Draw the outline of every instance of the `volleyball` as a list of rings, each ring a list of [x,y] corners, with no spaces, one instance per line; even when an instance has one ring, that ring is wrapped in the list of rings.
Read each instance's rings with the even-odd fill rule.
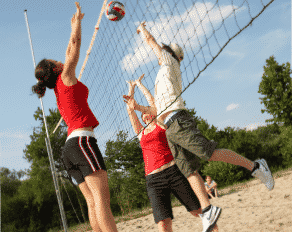
[[[122,19],[124,17],[125,13],[125,9],[123,4],[117,1],[111,1],[108,5],[105,12],[107,18],[112,21],[118,21]]]

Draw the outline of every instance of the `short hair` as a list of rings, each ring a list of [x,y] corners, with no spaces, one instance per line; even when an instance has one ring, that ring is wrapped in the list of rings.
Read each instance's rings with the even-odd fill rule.
[[[163,45],[162,49],[166,50],[168,52],[172,55],[173,59],[174,57],[175,59],[176,60],[180,63],[179,59],[173,50],[167,45]]]

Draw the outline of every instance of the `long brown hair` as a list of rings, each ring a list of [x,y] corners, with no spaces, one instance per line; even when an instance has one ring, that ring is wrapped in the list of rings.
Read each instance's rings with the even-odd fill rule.
[[[55,63],[49,60],[45,59],[44,59],[40,61],[35,69],[35,76],[38,81],[37,85],[32,86],[32,92],[37,94],[39,98],[43,97],[46,91],[46,87],[50,88],[48,89],[52,89],[54,88],[56,84],[57,78],[61,72],[56,70],[57,67]]]

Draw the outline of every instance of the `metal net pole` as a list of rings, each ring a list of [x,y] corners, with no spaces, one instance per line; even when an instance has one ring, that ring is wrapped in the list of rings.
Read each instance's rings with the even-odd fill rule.
[[[47,138],[45,138],[50,164],[51,169],[54,183],[55,189],[57,196],[59,207],[63,224],[63,225],[65,232],[67,232],[67,223],[64,210],[63,204],[60,193],[58,182],[56,176],[56,172],[53,158],[50,140],[48,131],[47,126],[46,118],[43,105],[42,98],[40,98],[41,105],[42,109],[45,126]],[[35,69],[36,65],[34,55],[31,38],[28,21],[27,14],[27,10],[24,11],[26,23],[28,31],[29,38],[32,54],[34,66]]]

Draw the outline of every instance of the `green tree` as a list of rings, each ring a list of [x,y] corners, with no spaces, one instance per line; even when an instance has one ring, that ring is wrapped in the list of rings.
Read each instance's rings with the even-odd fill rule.
[[[9,186],[4,189],[7,197],[2,205],[2,215],[8,215],[3,217],[2,224],[5,224],[6,229],[3,231],[46,231],[50,228],[56,227],[60,228],[60,215],[59,208],[48,157],[45,140],[46,135],[42,111],[39,107],[34,114],[34,119],[40,122],[40,126],[34,128],[33,133],[30,137],[31,141],[24,150],[24,158],[31,163],[31,168],[25,172],[29,178],[19,184],[15,182],[18,191],[12,190],[16,188],[6,180],[5,176],[13,176],[5,169],[1,174],[1,181],[6,181],[4,186]],[[65,180],[65,184],[63,185],[59,182],[61,193],[68,225],[78,224],[77,217],[74,211],[63,187],[64,185],[73,203],[79,203],[85,222],[85,217],[84,212],[88,213],[84,197],[80,198],[82,194],[72,181],[65,171],[61,161],[61,148],[65,143],[67,133],[64,121],[58,130],[54,134],[50,136],[51,144],[53,152],[53,156],[58,174]],[[53,110],[50,109],[50,115],[46,118],[50,133],[61,117],[57,109]],[[14,176],[20,176],[23,173],[16,174]],[[85,204],[86,211],[83,209]]]
[[[261,110],[262,113],[267,112],[272,115],[273,115],[273,119],[266,120],[266,122],[275,122],[277,123],[282,122],[286,125],[292,125],[292,88],[292,84],[290,74],[291,74],[290,63],[288,62],[285,64],[279,65],[273,55],[270,58],[266,60],[266,66],[264,66],[264,73],[260,84],[258,93],[264,95],[261,102],[266,108]]]
[[[12,173],[8,168],[2,167],[0,169],[0,174],[1,192],[2,196],[5,195],[11,197],[13,197],[15,193],[16,194],[18,189],[21,184],[21,180],[20,180],[25,174],[25,172],[21,170],[17,172],[18,171],[13,170]]]
[[[35,120],[40,121],[40,127],[34,128],[33,135],[31,135],[31,143],[27,145],[24,151],[25,156],[23,157],[32,163],[31,169],[29,172],[31,177],[33,177],[34,181],[42,179],[42,178],[47,179],[48,183],[41,183],[35,184],[35,191],[40,194],[36,198],[40,204],[42,198],[46,195],[44,195],[45,189],[44,191],[45,186],[50,186],[51,190],[54,190],[54,186],[52,177],[48,155],[45,140],[46,134],[43,116],[41,109],[38,106],[38,108],[34,115]],[[70,183],[74,190],[77,195],[73,194],[72,189],[69,189],[70,195],[76,196],[79,204],[84,221],[86,220],[84,214],[85,210],[81,203],[82,201],[84,206],[84,198],[79,198],[82,194],[65,170],[61,160],[61,147],[64,146],[67,136],[67,127],[64,121],[63,121],[56,132],[50,135],[50,139],[53,153],[53,158],[55,162],[55,166],[58,172],[59,176],[67,181],[66,183]],[[51,133],[53,129],[58,122],[61,116],[57,108],[55,109],[49,109],[50,114],[46,118],[49,133]],[[72,213],[70,209],[66,215],[69,223],[68,215]],[[75,221],[76,217],[70,221],[72,222]],[[56,195],[54,191],[55,200],[56,199]],[[60,183],[58,187],[61,187]],[[66,202],[69,204],[69,201]]]
[[[283,158],[282,165],[285,167],[291,167],[292,163],[292,126],[288,126],[286,127],[282,126],[281,128],[280,126],[280,133],[279,140],[280,144],[279,145],[280,149],[280,153]]]
[[[116,141],[109,140],[106,144],[105,161],[109,178],[109,185],[111,197],[111,208],[114,214],[120,213],[130,208],[140,208],[148,202],[146,187],[145,172],[142,151],[140,144],[137,138],[128,141],[128,132],[118,131]]]

